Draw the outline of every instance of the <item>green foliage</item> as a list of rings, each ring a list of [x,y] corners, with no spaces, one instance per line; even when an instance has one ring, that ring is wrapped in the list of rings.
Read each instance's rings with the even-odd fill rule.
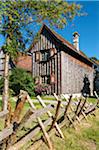
[[[9,85],[10,89],[9,91],[11,95],[18,95],[21,89],[26,91],[28,92],[30,96],[34,96],[34,81],[31,75],[24,70],[22,69],[17,68],[13,69],[10,76],[9,77]],[[4,79],[2,78],[0,78],[0,94],[2,94],[3,90],[3,85],[4,87],[3,83]]]
[[[12,58],[17,56],[17,51],[21,51],[25,50],[26,46],[26,43],[32,39],[34,35],[29,31],[28,24],[35,23],[42,23],[46,21],[50,25],[55,26],[58,28],[62,28],[67,24],[67,20],[70,20],[74,18],[75,16],[80,14],[80,5],[78,5],[74,3],[69,3],[64,0],[50,0],[52,1],[46,0],[0,0],[0,32],[5,38],[6,39],[2,49],[3,49],[3,51],[12,57]],[[28,89],[28,87],[24,86],[24,83],[22,84],[17,81],[18,82],[17,86],[13,86],[16,82],[14,82],[14,78],[12,77],[13,84],[12,85],[13,88],[17,87],[19,91],[19,87]],[[27,32],[29,36],[26,35],[24,39],[24,33],[25,33]],[[16,92],[17,92],[16,88],[15,91]]]
[[[20,91],[20,90],[24,90],[28,92],[30,96],[34,96],[34,81],[31,75],[24,70],[19,68],[14,68],[11,72],[10,76],[9,77],[9,85],[10,89],[9,90],[9,94],[14,95],[18,95]],[[1,95],[3,91],[4,81],[3,83],[4,79],[2,77],[0,80],[0,93]]]
[[[26,41],[30,41],[30,35],[33,39],[34,34],[33,36],[32,34],[27,26],[28,24],[35,23],[42,23],[46,21],[50,25],[55,26],[58,28],[63,28],[67,23],[67,21],[73,19],[76,15],[80,15],[81,14],[80,12],[81,6],[78,4],[73,3],[69,3],[64,0],[56,0],[52,1],[46,0],[12,0],[6,0],[4,1],[0,0],[0,32],[6,37],[6,41],[4,46],[4,50],[10,54],[11,56],[16,55],[15,54],[17,50],[21,50],[25,48]],[[24,38],[23,30],[26,32],[28,32],[29,36],[25,39]]]
[[[34,81],[31,75],[24,70],[22,69],[17,68],[13,69],[9,78],[10,82],[10,89],[12,89],[14,91],[15,95],[18,95],[20,91],[20,89],[24,90],[28,92],[30,96],[33,96],[34,94]]]
[[[90,57],[90,60],[95,61],[99,61],[96,57]]]

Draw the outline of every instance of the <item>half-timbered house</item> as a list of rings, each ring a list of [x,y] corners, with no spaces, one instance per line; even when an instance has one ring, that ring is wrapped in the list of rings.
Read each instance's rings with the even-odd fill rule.
[[[39,33],[40,33],[40,37],[37,41],[33,43],[30,50],[32,54],[32,73],[33,77],[37,77],[40,84],[41,83],[45,83],[50,85],[51,89],[51,93],[55,93],[54,92],[58,94],[67,93],[81,93],[82,87],[83,89],[83,83],[84,77],[86,74],[90,82],[90,84],[91,94],[93,91],[93,74],[94,70],[93,68],[93,64],[83,52],[79,50],[79,35],[76,31],[73,35],[73,44],[70,43],[48,27],[44,24],[41,29]]]

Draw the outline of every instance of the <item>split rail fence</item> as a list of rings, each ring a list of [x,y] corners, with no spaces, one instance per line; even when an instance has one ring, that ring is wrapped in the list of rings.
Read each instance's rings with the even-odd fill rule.
[[[19,150],[24,147],[27,147],[25,148],[31,150],[35,150],[44,142],[45,142],[50,150],[54,149],[53,148],[53,145],[51,140],[51,136],[56,133],[59,137],[64,138],[64,134],[62,132],[61,128],[65,126],[69,127],[73,126],[76,130],[76,126],[78,122],[80,125],[82,120],[84,117],[87,121],[87,116],[92,114],[97,107],[98,109],[99,99],[97,93],[95,93],[97,100],[96,104],[91,104],[87,102],[87,98],[82,97],[76,100],[75,102],[71,95],[68,100],[63,94],[65,101],[66,99],[66,104],[62,104],[62,99],[54,93],[54,96],[57,101],[57,104],[50,104],[46,105],[40,96],[37,96],[37,99],[42,108],[36,108],[37,105],[34,105],[34,104],[27,92],[21,90],[16,105],[14,112],[12,114],[10,103],[8,106],[8,110],[0,112],[0,118],[2,118],[5,120],[5,124],[4,128],[0,133],[0,149],[3,150]],[[21,114],[24,104],[28,102],[30,106],[29,108],[23,117],[21,117]],[[21,137],[19,133],[23,134],[21,135]]]

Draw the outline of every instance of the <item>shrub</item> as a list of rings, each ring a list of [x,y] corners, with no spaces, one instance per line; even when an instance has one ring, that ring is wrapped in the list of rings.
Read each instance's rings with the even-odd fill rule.
[[[35,90],[34,91],[36,95],[43,95],[48,93],[49,91],[49,86],[46,84],[39,84],[35,86]]]
[[[10,89],[14,91],[15,94],[13,95],[18,95],[20,91],[20,89],[24,90],[28,92],[30,96],[34,96],[34,81],[31,75],[24,70],[19,68],[14,68],[11,72],[11,74],[9,78],[10,86],[9,84]]]

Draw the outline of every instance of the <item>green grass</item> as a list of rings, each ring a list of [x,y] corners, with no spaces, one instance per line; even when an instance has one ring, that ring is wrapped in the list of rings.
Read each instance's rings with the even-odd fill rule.
[[[44,100],[55,100],[55,97],[53,96],[46,95],[45,97],[44,95],[40,97]],[[33,99],[38,99],[34,96],[30,97]]]
[[[92,103],[96,103],[97,101],[97,99],[92,97],[93,98],[88,98],[88,102]]]
[[[53,146],[54,150],[85,150],[98,150],[99,148],[99,110],[96,111],[96,116],[88,117],[88,121],[84,120],[82,122],[79,126],[79,124],[77,124],[77,130],[76,130],[72,128],[65,128],[67,127],[62,128],[62,132],[64,133],[65,139],[62,139],[55,135],[52,136],[51,139]],[[21,118],[25,113],[30,107],[28,103],[25,103],[24,107],[22,111]],[[37,150],[48,150],[48,147],[44,144]],[[15,102],[12,97],[10,101],[13,109],[14,111],[15,106]],[[96,101],[97,100],[93,98],[89,98],[88,101],[88,102],[95,103]],[[0,131],[3,127],[3,126],[0,119]],[[22,136],[24,133],[24,131],[23,131],[19,133],[18,132],[19,136]],[[37,106],[35,107],[40,108],[40,105],[38,104],[35,105]],[[0,109],[1,107],[1,96],[0,98]],[[44,99],[44,98],[45,97],[41,98]],[[26,150],[25,148],[24,150]],[[45,98],[46,100],[46,97]],[[50,100],[50,97],[49,98]]]
[[[96,116],[88,117],[88,121],[84,120],[82,121],[81,125],[78,125],[77,123],[77,130],[76,130],[73,128],[65,128],[67,127],[62,128],[63,134],[64,132],[65,139],[62,139],[54,135],[53,136],[51,139],[51,140],[53,144],[53,149],[58,150],[62,150],[60,149],[65,150],[99,150],[99,110],[96,111]],[[48,150],[48,147],[44,144],[37,150]]]

